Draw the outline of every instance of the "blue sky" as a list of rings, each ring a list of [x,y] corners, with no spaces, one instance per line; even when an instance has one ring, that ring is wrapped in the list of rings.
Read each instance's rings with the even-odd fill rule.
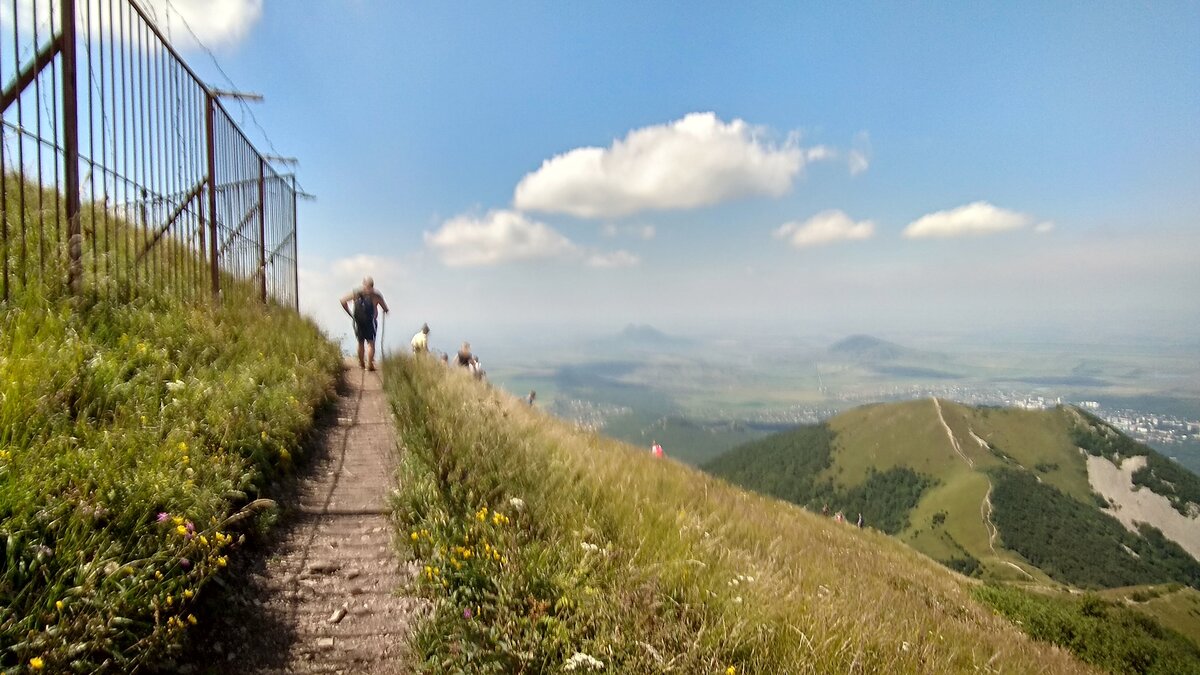
[[[812,6],[806,3],[434,3],[226,0],[190,21],[237,87],[267,96],[253,111],[279,153],[300,157],[299,181],[318,198],[301,206],[302,307],[338,334],[348,328],[334,302],[368,272],[394,307],[395,336],[430,322],[434,346],[445,350],[461,339],[616,329],[629,322],[647,322],[668,330],[723,334],[745,330],[795,333],[1041,333],[1082,337],[1144,333],[1194,343],[1200,313],[1200,6],[1195,3],[913,3]],[[204,53],[188,46],[184,53],[213,84],[225,83]],[[188,16],[189,2],[173,0],[171,8]]]

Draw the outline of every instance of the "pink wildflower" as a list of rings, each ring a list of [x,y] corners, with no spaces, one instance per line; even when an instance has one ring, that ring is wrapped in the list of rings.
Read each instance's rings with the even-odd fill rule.
[[[159,512],[156,519],[158,523],[162,523],[167,521],[170,517],[168,513],[164,512]]]

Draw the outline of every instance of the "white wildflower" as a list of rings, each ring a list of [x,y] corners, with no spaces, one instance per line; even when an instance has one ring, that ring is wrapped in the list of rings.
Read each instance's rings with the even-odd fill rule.
[[[187,385],[181,380],[176,380],[166,383],[166,387],[170,392],[175,393],[182,390]]]
[[[525,508],[525,502],[521,499],[517,497],[513,497],[508,501],[515,511],[522,512]]]
[[[581,542],[581,547],[584,551],[593,553],[600,551],[600,547],[594,544],[584,541],[586,542]]]
[[[606,667],[603,662],[591,656],[581,652],[575,652],[566,662],[564,666],[564,670],[569,671],[574,671],[578,669],[595,670],[602,670]]]
[[[911,647],[910,643],[906,641],[903,641],[901,647],[903,651],[909,651]]]

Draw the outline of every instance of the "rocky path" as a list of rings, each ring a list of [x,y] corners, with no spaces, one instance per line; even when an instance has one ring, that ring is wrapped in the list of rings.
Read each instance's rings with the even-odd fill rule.
[[[393,529],[389,520],[387,499],[394,475],[396,440],[379,373],[363,371],[348,362],[344,386],[338,401],[336,424],[327,431],[317,464],[307,479],[300,483],[291,504],[285,504],[278,541],[244,577],[245,587],[236,591],[230,613],[220,619],[230,626],[212,626],[209,649],[213,661],[195,664],[198,672],[281,673],[409,673],[405,641],[407,628],[425,608],[420,600],[400,595],[412,572],[399,564],[392,547]]]

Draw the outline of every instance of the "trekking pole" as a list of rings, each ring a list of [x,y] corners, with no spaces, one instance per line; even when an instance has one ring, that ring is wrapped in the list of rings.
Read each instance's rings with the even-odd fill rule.
[[[382,322],[380,333],[380,368],[386,359],[385,341],[384,340],[386,333],[386,313],[383,313]]]

